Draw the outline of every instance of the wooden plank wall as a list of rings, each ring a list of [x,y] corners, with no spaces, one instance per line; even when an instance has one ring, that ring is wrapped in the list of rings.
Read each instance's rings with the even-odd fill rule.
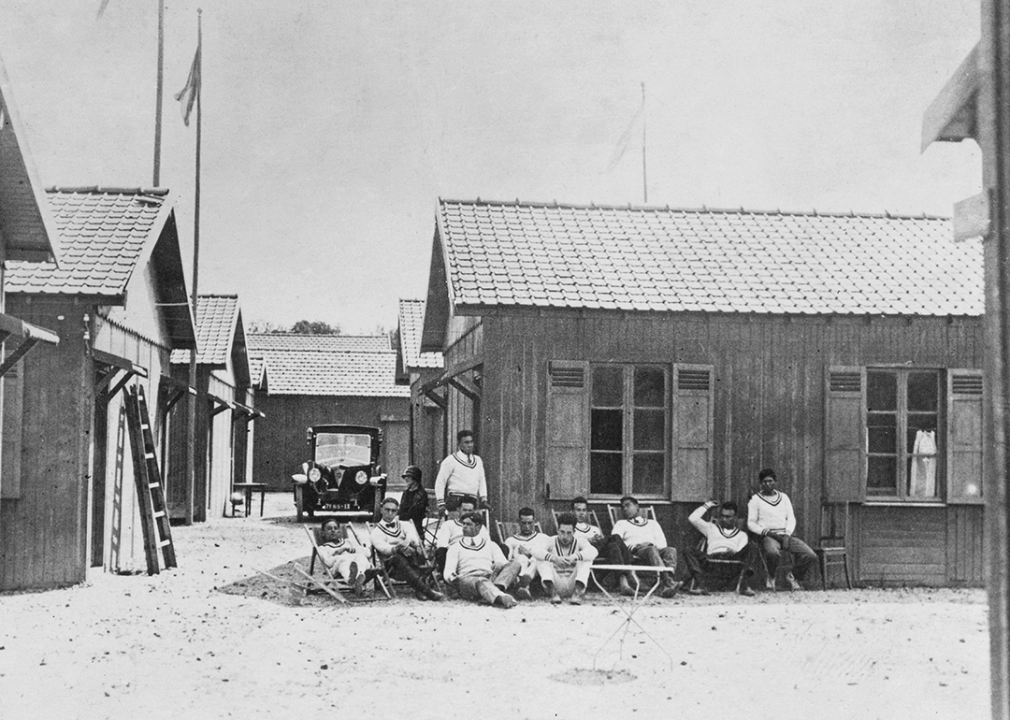
[[[906,363],[939,367],[981,367],[983,347],[981,319],[910,318],[766,318],[649,316],[644,314],[489,316],[483,317],[483,346],[468,351],[485,355],[481,453],[488,471],[492,503],[510,517],[523,504],[533,502],[546,512],[549,504],[544,494],[543,461],[547,361],[555,359],[602,361],[713,364],[716,372],[714,477],[717,496],[744,504],[755,488],[758,470],[769,465],[777,470],[780,488],[791,496],[799,519],[799,535],[810,538],[818,537],[822,491],[825,370],[828,366]],[[677,527],[691,507],[662,510],[670,535],[686,537]],[[962,543],[961,557],[980,562],[977,551]],[[455,361],[452,348],[446,354],[447,367]]]
[[[207,518],[223,517],[226,511],[230,494],[234,468],[233,442],[234,438],[232,427],[233,411],[226,409],[208,418],[210,435],[207,462],[208,466],[207,479],[207,487],[205,491]],[[209,380],[209,392],[214,395],[223,399],[234,399],[236,391],[234,386],[213,373]]]
[[[307,427],[320,424],[357,424],[382,428],[381,416],[390,415],[405,418],[410,417],[409,397],[342,397],[326,396],[266,395],[259,398],[258,408],[267,416],[254,422],[253,478],[255,482],[267,483],[269,490],[291,490],[292,475],[308,457],[305,437]],[[391,457],[406,456],[405,451],[393,449]],[[385,446],[381,460],[383,468],[388,468]]]
[[[147,571],[138,499],[136,494],[129,434],[126,422],[124,392],[120,392],[108,402],[104,514],[104,567],[113,572]],[[96,333],[94,344],[96,348],[130,360],[148,370],[148,378],[135,378],[129,383],[143,386],[152,419],[156,445],[160,452],[159,434],[161,429],[157,413],[157,400],[161,374],[168,371],[169,349],[118,325],[102,323]]]
[[[58,333],[61,343],[56,347],[39,344],[20,361],[24,388],[22,431],[22,474],[18,499],[0,500],[0,590],[41,589],[75,584],[86,580],[88,537],[88,445],[91,434],[91,368],[82,360],[87,357],[84,316],[90,308],[67,301],[26,303],[23,296],[14,295],[7,298],[7,312]],[[9,353],[16,340],[4,347]]]

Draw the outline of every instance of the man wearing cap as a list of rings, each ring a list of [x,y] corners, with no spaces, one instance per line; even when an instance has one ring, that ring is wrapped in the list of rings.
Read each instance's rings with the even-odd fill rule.
[[[399,504],[395,498],[390,497],[383,500],[381,507],[382,520],[373,527],[370,533],[370,538],[375,551],[389,570],[392,576],[405,582],[413,588],[418,599],[442,600],[444,596],[429,585],[428,579],[432,568],[427,563],[419,537],[411,523],[401,522],[397,516]]]
[[[419,467],[412,465],[404,470],[402,477],[409,484],[403,492],[400,499],[399,520],[413,522],[420,539],[424,537],[424,520],[426,516],[429,499],[426,490],[421,486],[422,472]]]
[[[447,582],[455,585],[463,599],[483,602],[508,608],[514,607],[518,601],[505,591],[516,579],[520,571],[518,563],[507,561],[499,546],[479,535],[484,520],[479,512],[465,513],[460,519],[464,530],[464,537],[448,547],[444,576]]]
[[[481,508],[489,508],[485,472],[481,458],[474,453],[474,433],[469,430],[462,430],[457,433],[458,449],[441,462],[435,484],[435,494],[439,512],[443,515],[446,513],[446,503],[450,497],[471,496],[476,497]]]

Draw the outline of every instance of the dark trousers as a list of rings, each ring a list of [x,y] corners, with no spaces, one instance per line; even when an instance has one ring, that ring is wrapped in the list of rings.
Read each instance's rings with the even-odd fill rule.
[[[621,537],[612,535],[608,547],[608,559],[611,564],[632,565],[665,566],[676,570],[677,564],[677,554],[676,549],[670,547],[659,549],[653,544],[639,545],[629,549]],[[661,581],[664,586],[670,586],[674,581],[673,573],[662,573]],[[643,576],[653,576],[654,573],[643,572]]]
[[[428,571],[421,569],[425,559],[419,556],[409,557],[398,553],[382,557],[383,562],[391,577],[398,580],[405,582],[416,591],[424,592],[428,587]]]
[[[811,566],[817,559],[816,555],[808,545],[794,536],[789,537],[788,548],[783,548],[781,543],[777,538],[767,535],[762,538],[762,545],[767,563],[769,577],[776,578],[780,564],[784,572],[793,572],[794,576],[801,580],[805,579],[808,571]]]
[[[753,542],[748,542],[747,546],[742,550],[736,553],[711,556],[707,555],[704,551],[696,547],[688,547],[683,552],[685,564],[687,568],[687,581],[696,580],[707,571],[711,572],[721,566],[708,562],[712,559],[738,561],[744,564],[741,588],[749,586],[751,577],[755,574],[755,569],[759,560],[759,547]]]

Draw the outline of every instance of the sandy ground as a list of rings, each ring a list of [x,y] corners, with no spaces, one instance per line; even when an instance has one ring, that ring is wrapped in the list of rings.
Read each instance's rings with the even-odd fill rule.
[[[338,714],[373,718],[381,706],[403,718],[443,718],[459,714],[483,718],[683,718],[746,717],[750,719],[969,719],[989,717],[987,611],[982,590],[872,590],[761,594],[751,600],[727,593],[655,601],[636,616],[662,649],[637,630],[603,645],[625,617],[598,592],[583,607],[552,606],[540,599],[508,611],[458,602],[431,603],[406,598],[340,606],[323,594],[295,604],[287,587],[257,574],[254,567],[292,578],[291,560],[308,563],[308,544],[285,494],[268,496],[266,517],[222,519],[174,531],[181,568],[152,577],[98,575],[87,585],[52,592],[0,595],[0,720],[27,718],[314,718]]]

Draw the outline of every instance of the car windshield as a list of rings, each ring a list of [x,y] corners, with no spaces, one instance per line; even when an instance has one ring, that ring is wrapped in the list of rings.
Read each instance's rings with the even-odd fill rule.
[[[372,438],[366,434],[321,433],[316,436],[315,445],[315,461],[329,467],[343,466],[350,467],[370,464]]]

